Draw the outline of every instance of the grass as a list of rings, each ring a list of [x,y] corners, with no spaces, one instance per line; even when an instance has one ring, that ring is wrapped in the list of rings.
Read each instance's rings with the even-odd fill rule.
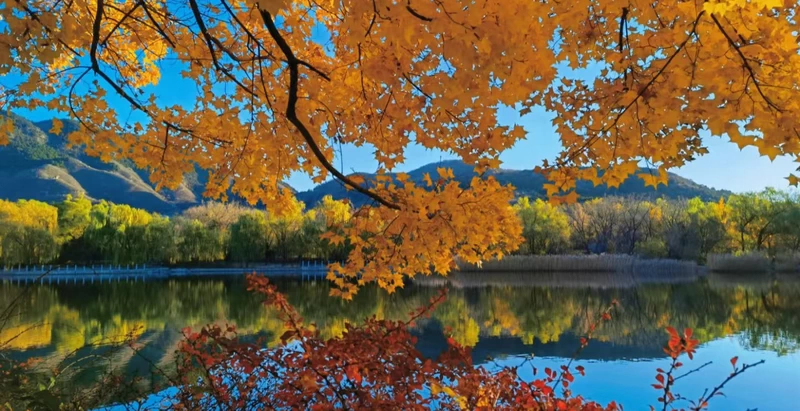
[[[771,263],[770,259],[767,255],[760,253],[747,253],[742,255],[724,254],[709,254],[707,261],[707,265],[710,271],[722,273],[768,273],[771,269]]]
[[[458,262],[458,269],[462,272],[576,272],[628,272],[640,274],[666,275],[693,274],[697,272],[699,268],[694,262],[662,259],[642,259],[627,255],[605,254],[603,255],[549,255],[509,256],[502,259],[484,262],[481,267],[471,264]]]

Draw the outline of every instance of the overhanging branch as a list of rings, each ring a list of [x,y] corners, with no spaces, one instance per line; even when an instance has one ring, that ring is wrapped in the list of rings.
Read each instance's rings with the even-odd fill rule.
[[[298,99],[299,75],[299,69],[301,65],[308,67],[308,64],[303,62],[295,56],[291,48],[279,31],[270,13],[264,10],[259,10],[260,13],[269,33],[285,56],[289,71],[290,81],[288,99],[286,110],[286,118],[296,127],[314,155],[324,168],[345,184],[360,193],[391,209],[399,210],[400,206],[385,199],[376,193],[360,185],[335,168],[325,156],[315,141],[310,131],[297,115],[296,106]]]

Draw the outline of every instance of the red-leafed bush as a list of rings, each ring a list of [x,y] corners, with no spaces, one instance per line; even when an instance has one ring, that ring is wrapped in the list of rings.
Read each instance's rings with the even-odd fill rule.
[[[242,342],[233,327],[208,326],[197,332],[186,331],[179,368],[181,380],[175,406],[180,409],[379,409],[504,409],[547,410],[621,410],[616,403],[598,404],[573,393],[570,387],[576,376],[585,374],[582,366],[572,366],[572,359],[558,370],[547,368],[530,382],[519,377],[517,366],[492,370],[473,364],[469,349],[450,339],[446,350],[437,360],[426,358],[416,349],[416,338],[409,332],[415,321],[428,315],[431,309],[447,297],[443,290],[426,306],[412,313],[408,321],[393,321],[368,318],[360,326],[348,325],[341,337],[323,340],[313,326],[305,323],[288,301],[264,277],[250,276],[249,289],[265,296],[265,303],[277,309],[287,328],[278,347],[268,349],[260,342]],[[670,371],[659,370],[655,387],[664,392],[659,401],[670,408],[675,400],[673,372],[683,365],[677,359],[686,353],[691,359],[697,344],[691,337],[691,329],[681,337],[670,327],[670,339],[666,351],[673,360]],[[611,318],[614,301],[589,328],[576,350],[573,361],[589,343],[596,328]],[[709,398],[719,393],[720,386],[696,402],[698,409],[705,409]],[[746,366],[735,370],[726,382],[750,366]]]

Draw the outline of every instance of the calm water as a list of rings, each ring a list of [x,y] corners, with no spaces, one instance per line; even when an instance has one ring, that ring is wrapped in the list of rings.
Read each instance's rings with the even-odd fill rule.
[[[783,410],[795,404],[800,378],[800,277],[719,276],[668,283],[621,276],[568,274],[541,276],[522,274],[459,275],[447,281],[419,281],[390,296],[375,288],[364,289],[349,304],[329,297],[327,282],[275,280],[304,318],[317,324],[324,336],[340,335],[346,322],[357,322],[366,317],[404,318],[409,311],[426,303],[444,283],[452,289],[446,302],[416,328],[422,353],[434,357],[446,347],[445,328],[459,342],[473,347],[475,361],[489,366],[512,365],[533,354],[537,368],[560,366],[571,356],[588,325],[613,298],[622,304],[612,321],[602,327],[579,361],[588,373],[573,385],[574,390],[588,398],[605,403],[615,399],[629,410],[640,410],[656,404],[657,392],[651,388],[657,367],[666,367],[669,362],[661,349],[667,338],[663,326],[692,327],[702,344],[693,363],[698,366],[710,360],[714,364],[680,381],[678,391],[691,398],[699,396],[703,388],[716,386],[730,371],[729,358],[737,354],[740,362],[767,361],[727,385],[726,396],[713,400],[712,410]],[[235,324],[242,334],[265,336],[274,343],[283,332],[282,323],[247,292],[241,280],[206,279],[84,285],[36,286],[22,299],[18,312],[0,332],[0,341],[8,341],[4,354],[20,359],[42,357],[44,366],[52,366],[71,352],[77,359],[93,351],[85,346],[112,342],[129,333],[140,334],[141,356],[124,350],[112,354],[113,363],[130,375],[148,375],[153,365],[169,370],[184,327],[198,328],[211,322]],[[6,283],[0,287],[0,304],[4,307],[20,293],[21,287]],[[92,380],[91,371],[74,377],[84,382]]]

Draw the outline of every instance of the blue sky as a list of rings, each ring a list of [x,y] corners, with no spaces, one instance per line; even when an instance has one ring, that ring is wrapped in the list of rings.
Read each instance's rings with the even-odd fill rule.
[[[760,156],[756,148],[750,146],[741,151],[737,145],[729,142],[727,138],[705,136],[704,143],[709,149],[709,154],[699,158],[685,166],[672,171],[677,174],[713,188],[724,189],[736,192],[755,191],[770,187],[785,189],[789,186],[785,177],[799,166],[789,157],[779,157],[771,162],[768,158]],[[527,138],[518,142],[514,147],[501,155],[502,167],[513,169],[531,169],[547,158],[553,159],[562,147],[551,123],[552,115],[540,108],[521,118],[512,110],[508,109],[503,111],[499,117],[502,123],[514,121],[522,125],[527,130]],[[360,171],[371,172],[377,168],[377,162],[373,159],[372,148],[345,146],[342,150],[343,156],[341,160],[345,172]],[[418,146],[410,146],[407,151],[405,163],[397,167],[396,171],[409,171],[429,163],[456,158],[446,153],[428,150]],[[298,174],[288,182],[297,189],[303,190],[314,186],[309,178]],[[340,165],[338,158],[335,164]]]
[[[779,157],[772,161],[759,155],[756,148],[748,147],[740,151],[737,145],[729,142],[727,138],[705,136],[704,141],[710,153],[681,168],[672,171],[682,176],[711,187],[736,192],[755,191],[770,187],[785,189],[789,187],[785,178],[799,166],[789,157]],[[542,109],[536,109],[521,118],[513,109],[508,108],[500,111],[498,120],[501,125],[521,124],[527,132],[527,138],[518,142],[514,147],[501,155],[502,167],[513,169],[531,169],[541,164],[542,159],[553,159],[561,148],[558,136],[551,124],[553,115]],[[160,62],[162,77],[159,85],[145,89],[156,94],[159,104],[166,105],[177,104],[187,106],[193,104],[197,91],[194,83],[180,75],[182,63],[167,60]],[[341,158],[336,158],[335,165],[342,166],[344,172],[374,172],[377,166],[371,147],[342,146]],[[429,163],[456,158],[452,155],[414,145],[407,148],[405,163],[398,166],[394,171],[409,171]],[[563,65],[558,65],[559,74],[574,78],[590,79],[600,72],[602,64],[592,63],[587,68],[572,70]],[[302,174],[295,174],[287,182],[299,191],[314,187],[311,178]],[[109,91],[108,102],[119,110],[120,119],[127,117],[129,104]],[[31,112],[17,112],[23,116],[36,121],[62,116],[42,109]],[[0,85],[8,87],[19,81],[19,77],[10,75],[0,79]],[[129,120],[142,119],[141,113],[130,113]],[[320,41],[327,41],[323,34],[317,33]],[[89,75],[85,81],[91,81],[93,76]]]
[[[678,174],[710,187],[738,192],[760,190],[766,187],[788,188],[788,181],[784,178],[798,167],[790,157],[778,157],[772,163],[768,158],[760,156],[756,148],[748,147],[740,151],[738,147],[724,138],[705,136],[704,141],[710,153],[681,168],[672,171]],[[498,115],[501,124],[519,123],[527,130],[527,138],[518,142],[515,146],[501,155],[502,167],[514,169],[531,169],[540,164],[543,159],[555,157],[561,147],[558,137],[551,123],[552,115],[543,109],[538,109],[520,118],[513,109],[505,109]],[[194,98],[195,88],[191,81],[181,78],[176,68],[163,67],[163,78],[158,88],[159,102],[163,104],[187,104]],[[371,172],[378,168],[371,147],[346,146],[342,146],[342,158],[334,161],[338,167],[341,163],[346,174],[355,171]],[[429,163],[456,158],[444,152],[427,150],[419,146],[413,145],[407,148],[406,162],[398,166],[395,171],[409,171]],[[287,182],[299,191],[308,189],[314,186],[308,176],[296,174]],[[42,109],[32,112],[18,112],[24,116],[35,121],[52,118],[54,114]],[[125,102],[109,93],[109,103],[119,108],[128,106]],[[128,113],[120,109],[122,117]]]

